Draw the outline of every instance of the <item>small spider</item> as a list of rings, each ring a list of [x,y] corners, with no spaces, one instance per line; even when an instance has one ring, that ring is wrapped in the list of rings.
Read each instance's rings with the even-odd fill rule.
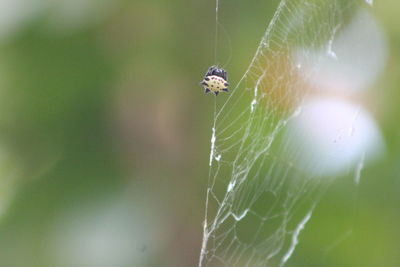
[[[212,92],[216,95],[217,95],[222,91],[228,92],[228,91],[227,72],[223,69],[216,66],[211,66],[208,70],[201,84],[204,88],[205,89],[205,93]]]

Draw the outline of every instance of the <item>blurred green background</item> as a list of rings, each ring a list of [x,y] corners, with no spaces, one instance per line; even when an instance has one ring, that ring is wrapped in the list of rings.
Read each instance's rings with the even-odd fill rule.
[[[100,0],[59,0],[0,0],[0,267],[42,266],[196,266],[200,250],[208,172],[209,145],[213,112],[213,97],[204,95],[199,83],[205,71],[214,62],[215,1],[151,0],[146,1]],[[389,44],[389,60],[377,84],[377,119],[383,133],[387,150],[384,157],[364,169],[361,184],[355,189],[345,178],[333,184],[320,203],[289,266],[400,266],[400,129],[398,117],[400,110],[400,21],[398,13],[400,1],[377,1],[369,10],[384,30]],[[245,71],[278,1],[221,1],[219,17],[222,26],[217,47],[221,65],[226,64],[233,85]]]

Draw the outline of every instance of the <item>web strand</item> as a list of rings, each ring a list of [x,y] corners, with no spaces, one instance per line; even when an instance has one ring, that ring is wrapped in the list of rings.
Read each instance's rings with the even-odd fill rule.
[[[219,21],[218,17],[219,11],[219,0],[216,0],[215,13],[215,32],[214,49],[214,61],[215,65],[218,65],[218,59],[217,55],[218,51],[218,29]]]
[[[334,53],[333,41],[357,6],[357,1],[324,0],[311,1],[295,0],[280,0],[262,36],[254,56],[237,84],[233,86],[226,98],[218,105],[215,97],[209,164],[209,172],[205,215],[203,227],[203,238],[198,266],[283,266],[292,258],[301,239],[302,231],[310,220],[317,203],[329,184],[329,179],[322,181],[298,168],[291,158],[301,157],[300,153],[302,144],[295,144],[290,140],[284,141],[283,135],[288,124],[302,112],[302,101],[314,84],[308,76],[302,74],[302,68],[310,58],[315,57],[314,51],[330,48],[326,55]],[[217,65],[219,10],[219,0],[216,0],[215,13],[215,43],[214,60]],[[309,66],[309,73],[318,73],[319,64]],[[297,58],[304,58],[302,63]]]

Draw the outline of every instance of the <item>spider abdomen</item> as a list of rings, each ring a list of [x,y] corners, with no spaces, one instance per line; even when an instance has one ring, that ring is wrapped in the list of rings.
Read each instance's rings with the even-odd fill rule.
[[[222,91],[228,92],[228,85],[229,85],[227,81],[224,77],[226,77],[226,71],[222,69],[217,69],[219,68],[212,66],[208,71],[205,77],[201,83],[205,89],[205,93],[212,92],[216,95],[217,95]]]

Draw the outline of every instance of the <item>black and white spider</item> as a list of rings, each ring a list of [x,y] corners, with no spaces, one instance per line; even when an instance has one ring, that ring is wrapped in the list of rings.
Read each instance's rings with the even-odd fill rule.
[[[205,93],[212,92],[216,95],[217,95],[222,91],[228,92],[228,91],[227,72],[223,69],[216,66],[211,66],[208,70],[201,84],[204,88],[205,89]]]

